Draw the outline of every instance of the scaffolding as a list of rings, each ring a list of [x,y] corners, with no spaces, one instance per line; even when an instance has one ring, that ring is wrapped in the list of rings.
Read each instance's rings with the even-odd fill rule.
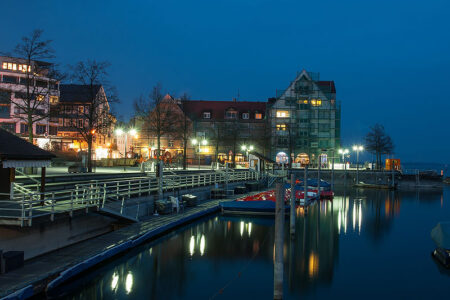
[[[335,86],[333,81],[321,81],[319,73],[302,71],[297,73],[295,80],[291,82],[287,89],[277,91],[277,95],[276,100],[272,106],[277,111],[288,111],[288,117],[283,119],[276,115],[271,117],[272,124],[272,136],[275,137],[272,144],[272,154],[276,156],[280,152],[284,150],[291,152],[289,156],[295,162],[308,163],[314,165],[318,165],[318,158],[320,154],[335,155],[336,151],[340,146],[340,136],[341,106],[340,102],[336,100],[336,93]],[[322,164],[326,163],[326,155],[322,160]],[[281,121],[284,125],[279,125]]]

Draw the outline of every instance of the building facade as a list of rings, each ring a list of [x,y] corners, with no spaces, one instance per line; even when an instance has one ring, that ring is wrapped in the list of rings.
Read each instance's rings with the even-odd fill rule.
[[[58,104],[52,107],[51,119],[57,121],[58,127],[59,149],[63,151],[83,151],[87,150],[87,136],[92,134],[93,144],[93,148],[95,151],[94,159],[98,159],[111,157],[113,142],[114,119],[110,114],[110,107],[103,86],[99,85],[92,86],[76,84],[60,84],[60,96]]]
[[[190,100],[183,103],[183,110],[193,122],[193,127],[192,138],[190,142],[191,156],[194,161],[199,158],[206,164],[217,160],[222,163],[235,161],[238,164],[243,163],[248,160],[247,156],[248,154],[247,150],[251,147],[253,151],[264,153],[268,151],[269,133],[269,129],[266,117],[266,102],[239,101],[235,100],[231,101],[214,101]]]
[[[336,151],[340,145],[340,117],[341,113],[340,104],[336,99],[336,90],[334,81],[321,81],[318,74],[302,70],[287,88],[277,93],[277,97],[269,99],[268,108],[268,114],[271,130],[271,144],[270,156],[280,163],[293,163],[317,165],[320,157],[321,165],[326,166],[332,156],[337,157]]]
[[[59,82],[55,79],[51,78],[50,71],[52,64],[38,61],[28,61],[23,59],[4,56],[0,56],[0,126],[9,131],[29,138],[30,130],[33,135],[33,142],[43,148],[51,149],[52,145],[57,139],[57,129],[58,123],[53,121],[49,116],[50,107],[57,104],[59,100]],[[29,116],[32,120],[32,128],[29,128]]]

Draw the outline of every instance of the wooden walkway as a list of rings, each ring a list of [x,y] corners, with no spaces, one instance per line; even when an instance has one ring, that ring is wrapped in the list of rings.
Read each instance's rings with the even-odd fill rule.
[[[193,208],[187,208],[183,213],[167,215],[152,216],[145,220],[120,229],[52,252],[30,260],[26,261],[24,267],[7,273],[0,275],[0,298],[22,289],[25,295],[35,295],[44,291],[48,283],[55,278],[62,272],[67,269],[77,265],[115,246],[131,241],[136,241],[140,236],[143,243],[156,237],[157,235],[162,234],[202,216],[215,211],[219,209],[218,205],[219,201],[231,200],[233,199],[224,199],[220,200],[211,200],[204,202]],[[145,241],[141,238],[145,235]]]

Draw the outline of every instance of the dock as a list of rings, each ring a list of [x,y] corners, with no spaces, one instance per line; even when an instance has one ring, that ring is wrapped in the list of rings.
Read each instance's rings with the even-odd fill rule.
[[[55,287],[70,278],[100,263],[112,258],[121,253],[145,243],[164,234],[171,230],[205,216],[219,211],[219,202],[227,199],[209,200],[187,209],[183,212],[167,215],[151,216],[146,219],[109,233],[75,244],[26,261],[22,268],[0,275],[0,298],[8,299],[27,298],[45,292],[47,288]],[[233,200],[236,196],[227,200]]]

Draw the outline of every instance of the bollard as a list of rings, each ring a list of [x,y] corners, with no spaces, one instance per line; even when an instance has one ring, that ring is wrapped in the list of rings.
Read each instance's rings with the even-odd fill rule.
[[[283,299],[283,255],[284,233],[284,215],[285,211],[284,198],[284,188],[283,183],[276,183],[276,197],[275,220],[275,251],[274,274],[274,299]]]
[[[291,175],[291,186],[290,205],[290,230],[291,236],[295,235],[295,177],[293,173]]]

